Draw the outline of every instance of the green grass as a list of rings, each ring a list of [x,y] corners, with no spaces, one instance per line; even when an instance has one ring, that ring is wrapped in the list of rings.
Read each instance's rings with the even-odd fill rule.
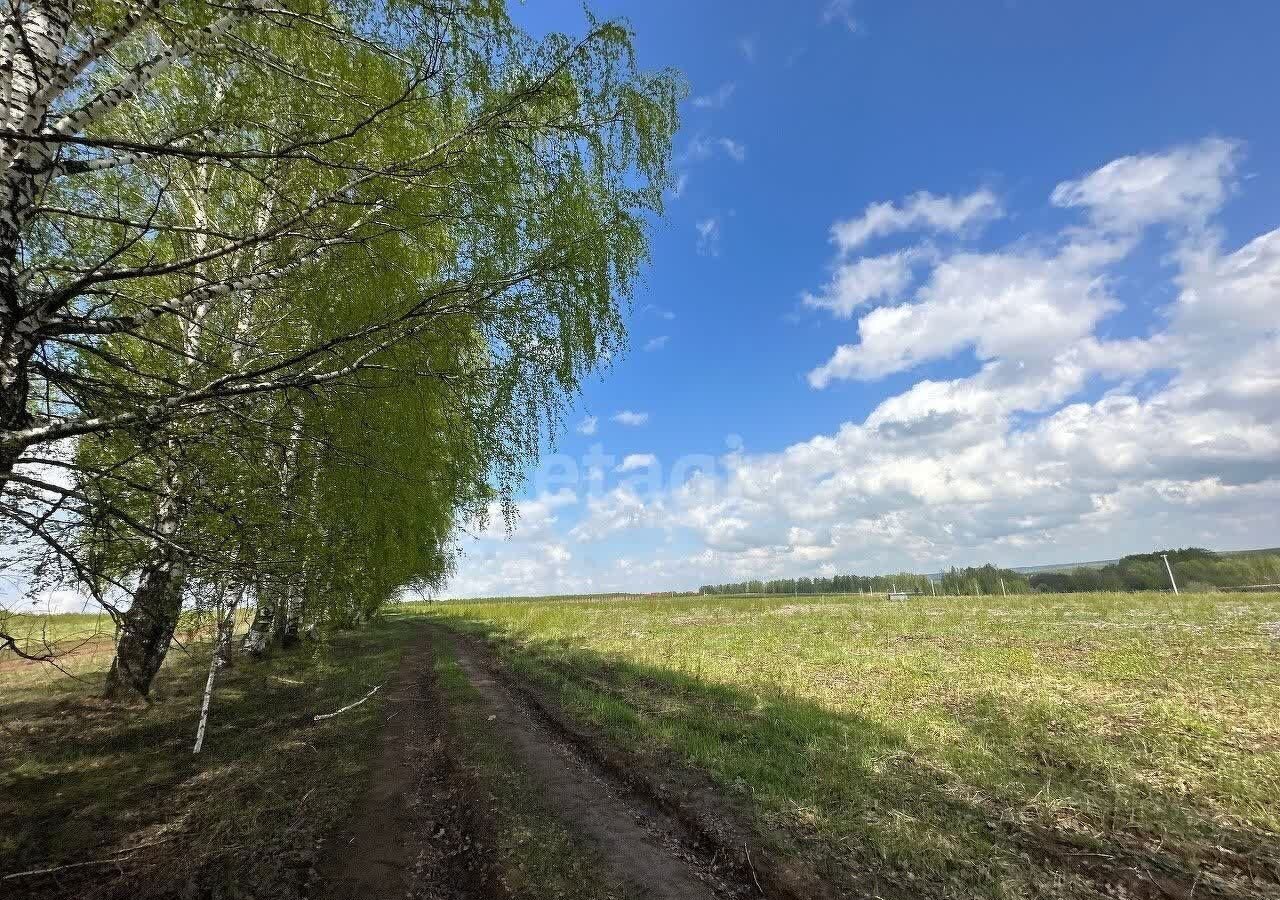
[[[1183,595],[916,598],[904,603],[859,598],[687,599],[652,601],[449,603],[421,608],[453,627],[488,634],[518,674],[556,689],[568,713],[655,760],[672,757],[707,773],[748,809],[762,829],[850,885],[874,876],[925,896],[1089,896],[1119,888],[1142,895],[1160,884],[1228,896],[1275,897],[1280,875],[1280,595]]]
[[[106,613],[37,615],[0,611],[0,631],[14,637],[22,651],[33,656],[52,655],[57,665],[30,665],[6,647],[0,650],[0,702],[26,691],[65,690],[68,676],[99,680],[101,670],[109,666],[114,655],[115,630],[113,621]],[[182,658],[185,648],[202,649],[213,637],[214,624],[209,616],[189,612],[182,615],[175,636],[173,659]],[[243,632],[248,627],[248,614],[242,611],[237,617],[237,632]]]
[[[0,894],[93,897],[300,896],[322,839],[344,819],[361,788],[380,731],[382,694],[334,719],[313,725],[310,715],[340,708],[389,678],[413,627],[402,622],[341,635],[260,661],[242,659],[221,674],[202,755],[191,755],[210,648],[197,631],[190,658],[176,648],[158,679],[153,703],[132,708],[113,707],[98,699],[110,647],[72,656],[77,679],[36,664],[7,660],[0,685],[0,853],[0,874],[102,859],[144,844],[122,864],[68,870],[55,878],[0,883]],[[52,628],[72,631],[89,623],[54,621]]]
[[[56,876],[0,882],[0,894],[81,897],[304,897],[322,842],[347,825],[377,750],[388,691],[320,725],[311,723],[311,714],[338,709],[389,679],[420,622],[392,616],[363,631],[342,634],[258,661],[242,658],[220,674],[203,754],[191,754],[210,648],[208,628],[184,635],[189,654],[175,647],[155,685],[153,704],[120,708],[97,699],[111,656],[111,635],[94,616],[31,616],[23,633],[71,653],[59,661],[67,672],[9,657],[0,668],[0,822],[0,875],[113,857],[126,848],[144,848],[123,856],[124,864],[73,869]],[[435,683],[445,721],[444,745],[455,767],[443,792],[475,805],[468,813],[489,837],[482,862],[510,897],[598,900],[625,895],[602,871],[597,861],[545,807],[514,753],[496,734],[486,704],[459,670],[446,640],[436,646]]]

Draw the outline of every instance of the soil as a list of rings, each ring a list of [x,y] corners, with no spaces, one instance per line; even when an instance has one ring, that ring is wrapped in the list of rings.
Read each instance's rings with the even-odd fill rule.
[[[348,831],[332,841],[312,895],[330,900],[470,900],[508,897],[489,861],[494,857],[494,838],[486,818],[487,798],[451,744],[446,715],[435,686],[433,636],[424,629],[407,648],[385,702],[387,719],[378,758]]]
[[[387,700],[388,720],[371,780],[347,834],[337,838],[325,856],[331,861],[316,881],[325,887],[314,894],[336,900],[375,898],[419,898],[461,900],[508,896],[499,873],[493,870],[493,837],[485,818],[489,798],[463,761],[466,748],[453,746],[433,675],[433,631],[426,628],[407,650]],[[460,668],[488,707],[490,724],[540,791],[543,804],[579,839],[632,897],[648,900],[730,900],[764,893],[695,832],[570,740],[525,696],[500,681],[481,647],[451,636]]]
[[[672,759],[655,758],[618,745],[606,736],[568,717],[552,692],[533,683],[510,676],[485,643],[472,637],[450,634],[458,658],[503,684],[509,694],[563,744],[570,746],[621,791],[659,812],[685,836],[684,844],[698,855],[733,896],[785,900],[832,900],[851,897],[908,898],[873,876],[851,877],[848,872],[824,873],[794,847],[779,846],[752,827],[750,814],[734,802],[705,776]],[[838,881],[856,886],[843,893],[832,886]]]

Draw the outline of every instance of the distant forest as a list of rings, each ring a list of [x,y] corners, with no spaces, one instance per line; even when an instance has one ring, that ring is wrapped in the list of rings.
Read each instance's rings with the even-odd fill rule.
[[[991,566],[952,568],[935,578],[925,574],[908,572],[879,576],[845,575],[791,579],[754,580],[701,587],[698,593],[713,595],[744,594],[813,595],[839,593],[878,593],[892,591],[949,595],[983,595],[1007,593],[1053,593],[1170,590],[1170,582],[1161,554],[1167,554],[1180,590],[1195,591],[1280,583],[1280,549],[1236,554],[1219,554],[1198,547],[1129,555],[1110,565],[1030,574]]]

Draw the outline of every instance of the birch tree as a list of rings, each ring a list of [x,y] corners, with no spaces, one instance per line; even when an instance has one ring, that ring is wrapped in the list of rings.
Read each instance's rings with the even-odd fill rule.
[[[209,509],[192,461],[225,451],[265,419],[312,404],[321,410],[371,387],[431,382],[483,456],[468,462],[498,499],[508,496],[583,375],[624,344],[620,310],[646,254],[645,217],[660,213],[679,87],[675,77],[638,70],[625,26],[589,20],[583,38],[553,35],[536,43],[514,28],[501,3],[275,0],[101,2],[6,0],[0,69],[5,73],[0,131],[0,512],[11,531],[39,540],[64,573],[95,588],[107,580],[131,598],[122,645],[138,637],[148,661],[130,689],[144,694],[169,642],[190,568],[213,566]],[[289,569],[262,548],[288,545],[260,528],[245,581]],[[88,529],[127,545],[131,567],[98,565],[102,546],[74,538]],[[396,576],[437,578],[444,563],[436,546],[431,566],[409,554]],[[315,502],[330,503],[327,538],[338,544],[341,503],[321,490]],[[310,561],[332,587],[343,581],[334,554]],[[339,471],[313,462],[316,490],[338,484]],[[264,445],[287,443],[273,423],[257,432]],[[461,353],[416,352],[457,339]],[[480,497],[473,484],[444,498]],[[384,560],[404,549],[388,543]]]
[[[673,78],[636,71],[624,27],[595,21],[580,41],[557,35],[536,44],[515,30],[500,3],[322,2],[281,0],[82,2],[71,0],[7,0],[0,65],[6,76],[0,132],[0,483],[10,482],[25,453],[66,438],[130,427],[159,427],[262,392],[315,389],[378,365],[379,354],[451,315],[551,315],[569,340],[594,357],[618,331],[612,296],[629,281],[643,255],[642,215],[660,209],[677,94]],[[286,277],[300,277],[340,248],[373,247],[388,235],[429,249],[444,230],[455,253],[423,276],[418,292],[375,318],[350,319],[291,348],[247,346],[234,365],[177,386],[144,368],[127,394],[77,379],[76,360],[111,335],[145,336],[158,322],[183,321],[223,298],[273,290]],[[200,166],[215,166],[227,181],[271,188],[250,217],[229,231],[190,222],[172,199]],[[229,77],[233,85],[216,105],[191,96],[196,87]],[[162,252],[178,234],[193,238],[185,255]]]

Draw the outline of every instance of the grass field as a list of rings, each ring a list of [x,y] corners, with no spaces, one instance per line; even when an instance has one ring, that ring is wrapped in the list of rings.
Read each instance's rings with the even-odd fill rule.
[[[259,661],[241,660],[221,680],[204,755],[189,754],[209,650],[207,633],[181,634],[191,654],[175,649],[147,707],[117,709],[97,699],[111,644],[95,616],[24,621],[31,637],[75,651],[62,662],[73,678],[46,666],[0,657],[0,818],[0,873],[96,861],[59,878],[54,897],[302,895],[310,889],[321,842],[340,828],[361,793],[386,712],[387,692],[319,727],[309,715],[340,707],[388,680],[420,617],[488,640],[513,675],[550,690],[565,713],[658,773],[679,768],[712,781],[780,857],[801,860],[844,897],[1280,897],[1280,594],[970,598],[576,599],[406,605],[379,626]],[[492,737],[491,715],[456,667],[447,644],[436,641],[433,680],[455,769],[441,795],[475,800],[491,876],[521,896],[592,897],[605,890],[590,857],[543,808],[510,754]]]
[[[100,898],[328,897],[322,869],[340,857],[351,820],[377,764],[379,741],[387,720],[421,698],[394,695],[392,674],[406,647],[421,633],[421,623],[393,615],[360,632],[339,633],[260,660],[240,656],[220,677],[203,754],[190,753],[210,651],[211,628],[180,629],[183,646],[172,649],[149,704],[117,706],[98,699],[114,643],[107,617],[63,615],[11,617],[7,626],[32,652],[47,644],[63,653],[57,668],[0,653],[0,822],[0,896]],[[443,824],[433,850],[441,878],[460,878],[502,888],[502,896],[587,900],[619,896],[588,850],[575,842],[568,827],[546,811],[525,774],[494,733],[487,709],[461,673],[445,642],[435,641],[431,694],[440,696],[431,755],[445,771],[435,792],[424,798],[424,816]],[[372,684],[389,686],[359,706],[317,725],[310,716],[337,709],[365,695]],[[392,827],[392,811],[378,810],[377,829]],[[456,864],[447,864],[463,839],[467,850]]]
[[[96,617],[59,616],[29,624],[76,652],[60,661],[70,676],[46,665],[0,657],[0,875],[71,866],[52,875],[0,880],[0,895],[92,898],[302,896],[318,861],[319,845],[342,822],[361,790],[382,719],[383,695],[321,725],[311,723],[311,714],[338,709],[390,677],[412,628],[400,623],[343,635],[261,661],[242,659],[221,675],[202,755],[191,754],[210,652],[207,636],[197,631],[185,650],[173,649],[147,706],[116,707],[99,699],[106,668],[111,662],[111,633],[83,644],[96,628]]]
[[[742,803],[764,831],[844,884],[864,884],[869,877],[920,896],[1276,896],[1280,882],[1280,595],[1183,595],[915,598],[907,602],[855,598],[524,601],[438,604],[416,608],[451,627],[487,635],[517,674],[555,690],[569,714],[638,752],[700,769]]]
[[[23,652],[35,656],[49,654],[56,658],[57,665],[29,665],[7,649],[0,650],[0,692],[8,692],[11,696],[34,690],[66,690],[77,677],[93,678],[96,673],[109,666],[114,656],[115,636],[114,623],[106,613],[42,615],[0,613],[0,630],[16,639]],[[185,649],[202,649],[213,637],[214,626],[210,617],[184,613],[175,635],[175,661],[186,658]],[[237,616],[237,634],[247,629],[248,615],[243,612]]]

